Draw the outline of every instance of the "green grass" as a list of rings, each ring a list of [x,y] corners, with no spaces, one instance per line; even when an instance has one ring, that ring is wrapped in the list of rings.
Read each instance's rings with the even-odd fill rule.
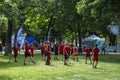
[[[52,55],[51,65],[49,66],[45,65],[45,63],[42,59],[40,54],[36,54],[35,57],[34,57],[37,62],[37,64],[32,64],[32,63],[27,61],[27,65],[24,66],[23,64],[24,54],[23,56],[22,54],[18,56],[18,63],[15,63],[13,58],[13,54],[10,63],[9,62],[9,57],[4,56],[0,56],[0,80],[119,80],[120,78],[120,55],[118,54],[114,54],[100,55],[100,57],[98,65],[98,69],[93,69],[91,64],[90,64],[88,60],[88,64],[84,64],[85,57],[84,55],[80,55],[79,57],[79,61],[73,61],[71,58],[69,61],[70,66],[65,66],[63,65],[63,61],[54,61]]]

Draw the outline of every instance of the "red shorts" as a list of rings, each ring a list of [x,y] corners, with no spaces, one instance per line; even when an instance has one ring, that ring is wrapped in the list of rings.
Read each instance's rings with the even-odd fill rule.
[[[94,57],[93,60],[94,61],[98,61],[98,57]]]

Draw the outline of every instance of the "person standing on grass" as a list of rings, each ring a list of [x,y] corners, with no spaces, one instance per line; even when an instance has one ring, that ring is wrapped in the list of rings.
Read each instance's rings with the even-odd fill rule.
[[[92,64],[90,52],[90,50],[87,44],[86,47],[85,46],[84,51],[86,55],[85,64],[87,64],[87,58],[91,59],[90,60],[91,65]]]
[[[64,65],[68,65],[68,61],[71,51],[71,49],[68,43],[67,42],[63,50],[64,60]]]
[[[55,52],[54,56],[54,60],[58,60],[58,48],[59,46],[57,40],[54,45],[54,54]]]
[[[46,65],[50,65],[51,56],[50,53],[51,52],[50,43],[48,40],[46,43],[45,49],[45,53],[47,57],[46,64]]]
[[[62,58],[63,61],[63,52],[64,46],[63,42],[60,42],[58,50],[59,53]]]
[[[30,47],[30,52],[32,59],[34,56],[34,51],[35,49],[33,43]]]
[[[104,43],[103,42],[101,53],[101,55],[103,51],[104,54],[105,55],[106,50],[105,49],[107,45]]]
[[[29,57],[34,64],[36,62],[34,61],[32,56],[31,55],[29,51],[29,47],[28,42],[25,43],[24,52],[24,57],[25,55],[24,61],[24,65],[26,65],[26,58]]]
[[[75,44],[74,46],[73,44],[73,60],[77,60],[78,62],[78,49]]]
[[[42,59],[45,60],[45,49],[44,51],[45,47],[46,44],[42,44],[44,45],[41,45],[40,49],[41,51]]]
[[[98,61],[99,53],[99,49],[97,43],[94,48],[92,50],[93,61],[93,68],[97,68]],[[95,65],[94,63],[95,61],[96,63]]]
[[[13,48],[14,56],[14,61],[17,62],[17,58],[19,49],[17,45],[15,43]]]

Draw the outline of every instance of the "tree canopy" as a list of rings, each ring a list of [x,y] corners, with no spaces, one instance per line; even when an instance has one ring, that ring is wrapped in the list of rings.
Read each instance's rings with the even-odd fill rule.
[[[12,33],[17,34],[18,29],[21,27],[25,30],[23,31],[28,33],[27,37],[28,36],[35,36],[39,38],[39,39],[43,39],[43,38],[48,36],[50,31],[51,40],[53,41],[53,38],[57,38],[61,40],[63,39],[63,36],[69,36],[68,40],[70,40],[70,41],[74,39],[76,40],[76,44],[80,43],[79,44],[81,47],[81,40],[85,37],[91,34],[95,34],[100,36],[101,37],[105,38],[109,45],[116,45],[117,36],[110,33],[108,27],[111,23],[111,22],[115,22],[117,26],[118,25],[120,24],[120,1],[118,0],[93,0],[47,0],[0,0],[0,11],[1,9],[0,16],[0,40],[4,42],[6,38],[6,42],[5,42],[8,49],[6,53],[8,53],[10,52],[11,40],[11,35],[14,34]]]

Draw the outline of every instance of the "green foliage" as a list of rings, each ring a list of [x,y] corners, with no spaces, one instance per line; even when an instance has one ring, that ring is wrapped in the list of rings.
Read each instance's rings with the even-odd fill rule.
[[[80,36],[81,38],[85,38],[84,37],[94,33],[98,35],[101,35],[101,37],[104,37],[108,39],[109,34],[110,36],[108,29],[108,25],[111,24],[112,21],[117,22],[115,23],[120,24],[119,19],[120,14],[120,10],[119,12],[120,4],[119,6],[120,1],[118,0],[111,1],[107,0],[64,0],[0,0],[0,7],[1,13],[0,11],[1,16],[3,16],[8,19],[6,20],[11,20],[13,25],[13,33],[15,33],[16,34],[19,28],[22,27],[23,27],[24,31],[28,33],[28,35],[35,36],[46,36],[49,30],[51,31],[50,36]],[[4,20],[0,22],[0,26],[1,25],[5,27],[5,30],[2,32],[7,32],[7,21],[4,21]],[[52,16],[52,21],[51,19]]]
[[[116,23],[118,24],[116,25],[120,24],[119,20],[120,20],[118,17],[119,17],[119,12],[120,4],[119,6],[120,1],[118,0],[111,1],[107,0],[82,0],[78,2],[76,6],[77,10],[77,11],[81,16],[82,14],[82,21],[85,23],[82,25],[86,26],[87,30],[86,29],[84,30],[88,31],[86,30],[93,32],[94,32],[99,35],[102,34],[102,37],[106,37],[110,36],[110,33],[108,29],[108,25],[112,24],[110,23],[114,21]]]

